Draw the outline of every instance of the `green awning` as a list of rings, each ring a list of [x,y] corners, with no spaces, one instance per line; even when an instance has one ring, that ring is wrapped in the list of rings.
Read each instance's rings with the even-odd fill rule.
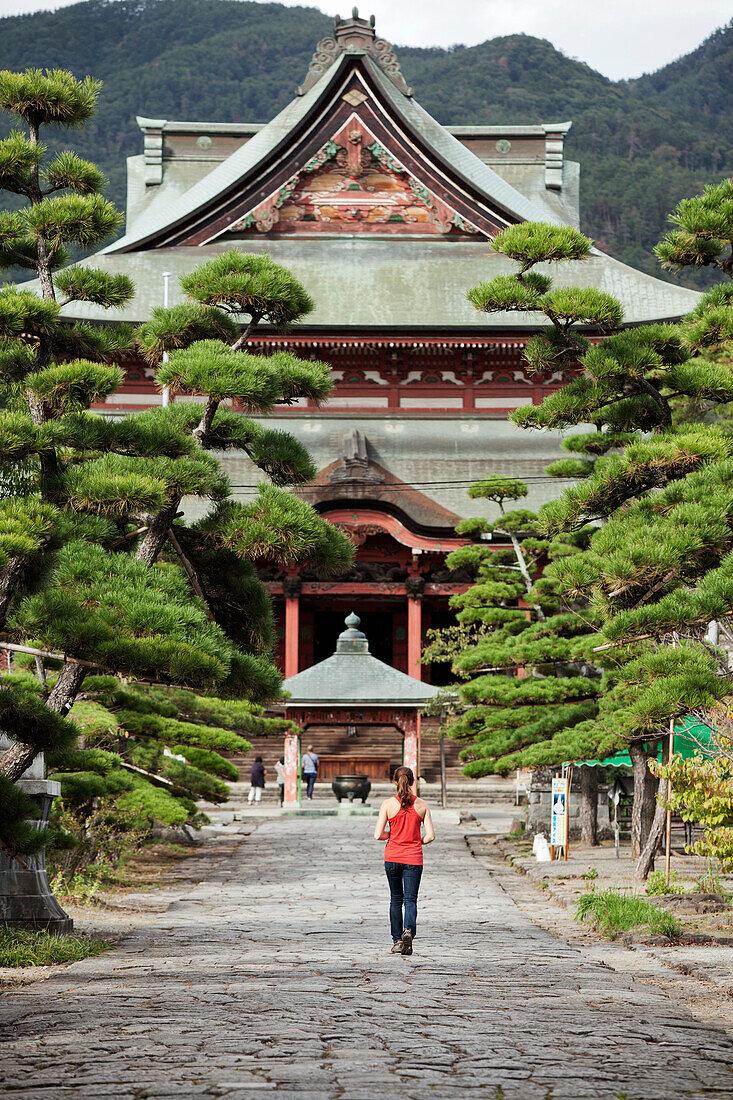
[[[689,716],[678,720],[675,724],[675,730],[674,753],[688,759],[705,750],[710,743],[712,732],[709,726]],[[575,761],[574,766],[605,767],[632,767],[631,757],[628,752],[620,752],[602,759]],[[662,750],[661,745],[658,751],[658,761],[662,761]]]

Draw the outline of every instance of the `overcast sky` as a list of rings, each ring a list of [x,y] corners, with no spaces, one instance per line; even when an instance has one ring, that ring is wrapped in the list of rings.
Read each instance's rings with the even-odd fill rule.
[[[521,32],[549,39],[556,47],[614,79],[630,78],[655,70],[696,47],[707,35],[731,19],[731,0],[600,0],[362,0],[361,14],[376,14],[378,33],[396,44],[448,47],[457,43],[475,44],[494,37]],[[0,14],[5,15],[52,9],[64,3],[30,0],[0,0]],[[352,9],[349,0],[329,0],[312,5],[332,16],[337,9],[345,16]],[[289,6],[295,6],[297,0],[282,0]],[[2,63],[2,47],[0,43],[0,68]]]

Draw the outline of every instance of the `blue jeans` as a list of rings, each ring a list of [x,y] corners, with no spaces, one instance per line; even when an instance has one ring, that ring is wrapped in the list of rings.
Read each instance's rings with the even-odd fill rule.
[[[423,867],[385,861],[385,871],[388,879],[390,891],[390,925],[393,942],[400,940],[404,930],[409,929],[414,937],[416,933],[417,909],[417,898]],[[404,923],[403,920],[403,903],[404,905]]]
[[[318,774],[309,772],[304,774],[303,778],[305,779],[307,786],[306,794],[309,799],[312,799],[314,786],[317,775]]]

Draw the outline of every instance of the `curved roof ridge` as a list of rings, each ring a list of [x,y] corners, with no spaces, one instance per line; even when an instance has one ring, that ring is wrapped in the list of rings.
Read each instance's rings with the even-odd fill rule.
[[[166,218],[147,219],[143,214],[133,234],[126,234],[98,254],[107,254],[117,252],[143,242],[146,238],[175,224],[224,191],[258,164],[266,155],[275,150],[307,113],[336,75],[345,62],[346,55],[342,55],[336,66],[331,68],[302,98],[297,96],[247,142],[228,157],[169,206]]]
[[[365,59],[383,91],[397,112],[401,114],[406,124],[426,142],[444,163],[448,165],[465,180],[503,208],[523,221],[553,221],[558,224],[563,224],[560,219],[542,211],[480,159],[421,106],[413,96],[409,98],[398,93],[389,79],[368,55]]]
[[[253,170],[264,158],[277,149],[348,66],[356,56],[365,64],[392,107],[408,128],[432,150],[443,164],[507,213],[522,221],[549,221],[552,215],[541,210],[479,159],[412,98],[401,91],[378,61],[361,49],[342,52],[302,96],[297,96],[246,143],[163,210],[156,205],[141,216],[134,229],[98,253],[102,255],[127,251],[180,222],[219,195]]]

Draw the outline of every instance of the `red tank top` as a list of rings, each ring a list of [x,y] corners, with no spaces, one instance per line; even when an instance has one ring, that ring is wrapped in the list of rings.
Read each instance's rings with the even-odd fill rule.
[[[422,821],[414,808],[414,795],[408,808],[401,808],[393,817],[388,819],[390,828],[389,838],[386,845],[384,858],[386,862],[391,862],[417,866],[423,866],[423,848],[421,840],[421,829]]]

